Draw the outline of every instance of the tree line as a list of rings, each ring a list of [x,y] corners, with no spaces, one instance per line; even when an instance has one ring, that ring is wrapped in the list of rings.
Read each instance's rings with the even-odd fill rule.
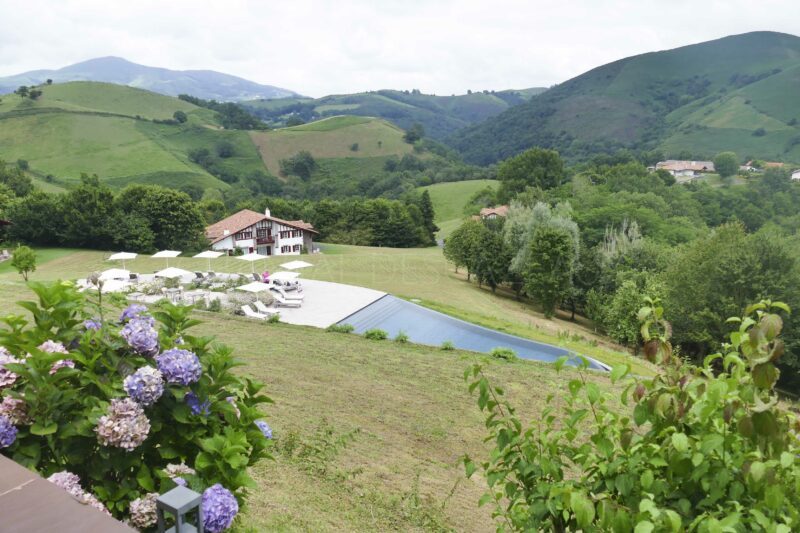
[[[624,345],[635,346],[642,340],[637,314],[647,296],[663,299],[666,316],[673,326],[673,340],[687,357],[697,357],[719,347],[718,342],[729,330],[724,320],[742,312],[747,303],[767,297],[785,302],[794,309],[800,309],[800,240],[797,236],[800,218],[795,206],[800,202],[800,185],[793,183],[785,171],[772,169],[740,186],[712,187],[702,183],[678,185],[664,172],[648,172],[644,165],[634,160],[596,162],[566,169],[554,151],[533,149],[498,166],[499,188],[495,191],[480,191],[478,201],[491,205],[503,200],[511,200],[507,219],[465,221],[445,242],[444,255],[458,268],[467,268],[469,278],[494,290],[499,286],[531,299],[550,317],[560,309],[571,316],[579,312],[592,320],[598,329]],[[796,381],[800,367],[800,321],[786,314],[783,340],[786,350],[782,363],[784,384]]]

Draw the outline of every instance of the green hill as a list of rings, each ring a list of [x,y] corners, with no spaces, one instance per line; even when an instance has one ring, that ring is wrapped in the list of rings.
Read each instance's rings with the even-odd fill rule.
[[[405,129],[416,123],[422,124],[428,135],[435,139],[440,139],[460,129],[498,114],[512,106],[528,101],[531,97],[543,91],[543,87],[520,90],[510,90],[498,92],[477,92],[464,95],[440,96],[423,94],[418,91],[409,92],[389,90],[340,95],[332,95],[317,99],[294,98],[271,100],[254,100],[241,103],[248,109],[269,123],[281,125],[293,115],[307,121],[335,115],[351,115],[377,117],[385,119]]]
[[[270,131],[250,131],[250,136],[257,147],[266,166],[272,174],[279,175],[279,161],[293,156],[302,150],[308,151],[325,167],[328,160],[344,159],[346,168],[342,168],[342,161],[332,164],[342,172],[351,171],[362,164],[370,165],[377,161],[380,169],[387,157],[411,153],[413,149],[411,145],[403,141],[403,131],[387,121],[375,118],[351,116],[337,116],[302,125]]]
[[[800,100],[797,96],[800,79],[800,37],[772,32],[753,32],[670,50],[630,57],[594,69],[559,85],[525,103],[452,136],[448,141],[471,162],[485,164],[500,160],[533,146],[553,147],[572,159],[581,159],[596,153],[622,148],[645,149],[661,148],[674,155],[683,150],[697,156],[711,156],[717,151],[726,150],[765,159],[800,160]]]
[[[381,171],[387,158],[400,156],[412,152],[412,147],[403,141],[401,129],[383,120],[365,117],[333,117],[296,127],[272,131],[223,130],[215,112],[179,99],[121,85],[92,82],[73,82],[39,86],[42,93],[36,100],[11,94],[0,97],[0,159],[9,161],[26,160],[36,184],[47,190],[62,190],[77,181],[81,173],[95,174],[116,189],[131,183],[153,183],[176,188],[193,183],[207,189],[226,190],[230,185],[215,176],[242,176],[257,172],[279,174],[279,159],[291,157],[303,149],[312,152],[327,176],[336,179],[371,176]],[[213,167],[199,165],[190,158],[190,152],[205,149],[213,155],[222,142],[233,147],[233,156],[215,158]],[[187,114],[184,124],[172,119],[176,110]]]
[[[497,183],[495,180],[471,180],[465,181],[441,183],[419,188],[429,192],[435,213],[435,222],[440,229],[436,236],[441,239],[446,238],[452,231],[460,225],[466,216],[465,209],[473,194],[487,187],[495,187]]]

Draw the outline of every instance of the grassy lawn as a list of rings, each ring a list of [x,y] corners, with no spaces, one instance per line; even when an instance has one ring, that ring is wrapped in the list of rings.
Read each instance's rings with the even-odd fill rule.
[[[464,209],[471,196],[476,192],[488,186],[496,187],[498,183],[494,180],[471,180],[455,182],[441,183],[420,188],[420,190],[428,190],[435,210],[435,221],[441,230],[437,233],[437,238],[446,238],[465,218]]]
[[[239,524],[238,531],[492,531],[495,526],[488,509],[476,505],[485,487],[480,475],[466,481],[459,459],[466,452],[481,459],[486,453],[483,421],[474,398],[469,395],[462,377],[464,369],[480,356],[462,351],[444,352],[435,348],[368,340],[352,335],[328,333],[318,329],[276,324],[257,323],[228,315],[197,312],[204,323],[196,328],[197,334],[213,334],[234,348],[246,364],[240,371],[264,381],[275,404],[265,408],[265,417],[276,432],[276,461],[261,461],[252,472],[258,483]],[[538,421],[546,394],[567,389],[567,381],[576,375],[571,369],[557,375],[551,365],[521,361],[489,364],[487,374],[506,389],[524,421]],[[323,465],[325,472],[316,471],[285,453],[285,443],[294,438],[310,443],[317,428],[329,428],[335,437],[355,431],[353,441]],[[102,264],[102,253],[82,252],[55,258],[43,264],[35,276],[39,279],[57,279],[81,268]],[[0,313],[12,311],[12,301],[30,298],[30,293],[15,275],[4,274],[0,276]],[[590,378],[606,387],[607,376],[592,373]]]

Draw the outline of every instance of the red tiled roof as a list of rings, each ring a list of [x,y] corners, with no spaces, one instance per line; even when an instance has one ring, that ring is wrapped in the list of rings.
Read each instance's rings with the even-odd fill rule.
[[[509,207],[508,205],[503,205],[495,207],[484,208],[480,210],[480,217],[486,217],[492,215],[492,214],[503,217],[506,217],[508,213]]]
[[[312,232],[318,234],[311,224],[301,220],[297,221],[288,221],[253,211],[245,209],[207,227],[205,232],[206,236],[213,244],[226,237],[234,234],[263,220],[269,220],[292,227]]]

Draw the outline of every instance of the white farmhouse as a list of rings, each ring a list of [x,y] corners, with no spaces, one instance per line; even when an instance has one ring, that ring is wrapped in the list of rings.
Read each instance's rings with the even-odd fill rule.
[[[318,234],[312,225],[301,220],[295,221],[288,221],[272,217],[268,208],[263,214],[250,210],[243,210],[207,227],[205,233],[213,250],[234,254],[235,249],[241,249],[243,253],[256,253],[267,256],[276,255],[299,255],[303,250],[313,252],[313,237]]]
[[[713,173],[715,169],[712,161],[695,161],[673,160],[660,161],[656,165],[655,169],[662,169],[667,171],[673,176],[677,178],[693,178],[705,173]]]
[[[791,175],[791,179],[795,181],[800,181],[800,169],[796,170],[794,170]]]

